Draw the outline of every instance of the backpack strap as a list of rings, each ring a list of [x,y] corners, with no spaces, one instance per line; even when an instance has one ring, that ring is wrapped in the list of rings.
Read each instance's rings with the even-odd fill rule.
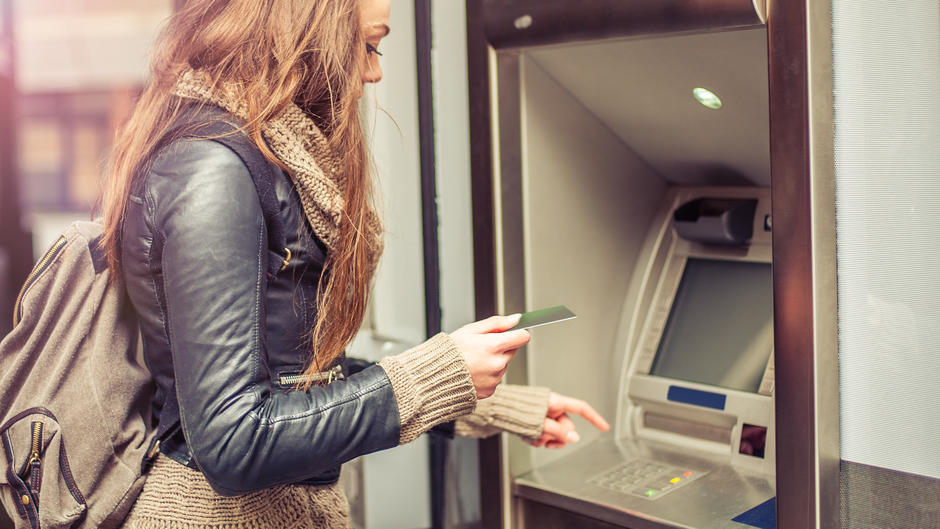
[[[283,261],[269,260],[267,273],[269,279],[273,279],[277,274],[290,260],[290,251],[287,247],[286,240],[280,218],[280,206],[275,192],[274,175],[269,162],[245,133],[236,125],[220,117],[199,130],[200,134],[226,146],[236,153],[248,169],[255,186],[260,202],[268,234],[269,247],[282,257]],[[224,111],[217,111],[224,114]]]
[[[179,418],[179,406],[178,401],[175,395],[175,381],[170,389],[173,395],[165,399],[164,407],[160,411],[160,419],[158,422],[156,434],[152,439],[141,463],[141,474],[146,474],[152,466],[155,459],[159,452],[160,445],[175,435],[181,428],[181,421]],[[164,420],[164,418],[172,418],[172,420]]]

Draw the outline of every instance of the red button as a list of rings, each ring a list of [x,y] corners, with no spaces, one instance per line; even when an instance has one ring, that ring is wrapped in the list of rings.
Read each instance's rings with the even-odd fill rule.
[[[685,472],[682,476],[687,478],[691,476],[692,474],[692,472]]]

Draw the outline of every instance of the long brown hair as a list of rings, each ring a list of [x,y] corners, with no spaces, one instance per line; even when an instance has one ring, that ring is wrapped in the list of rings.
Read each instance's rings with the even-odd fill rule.
[[[109,165],[108,180],[102,200],[105,229],[104,245],[110,267],[116,272],[120,266],[122,222],[134,180],[144,173],[153,155],[170,140],[170,128],[189,107],[172,93],[181,73],[191,69],[205,74],[213,86],[235,85],[247,108],[245,130],[263,154],[274,163],[287,170],[265,144],[260,127],[294,102],[315,120],[328,139],[332,151],[346,171],[345,209],[338,242],[328,255],[320,281],[316,323],[310,331],[311,351],[306,373],[311,374],[333,365],[360,327],[367,305],[372,271],[370,265],[373,250],[363,238],[365,221],[372,208],[372,185],[365,142],[358,111],[365,44],[360,21],[359,0],[189,0],[170,20],[155,46],[150,80],[130,117],[117,136]]]

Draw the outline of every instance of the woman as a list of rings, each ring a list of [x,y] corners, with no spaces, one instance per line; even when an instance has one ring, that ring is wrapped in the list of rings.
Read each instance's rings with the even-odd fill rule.
[[[498,386],[513,352],[530,339],[526,331],[509,331],[518,317],[493,317],[435,337],[406,352],[352,374],[342,353],[362,322],[372,275],[382,248],[381,229],[372,204],[366,149],[357,110],[363,84],[381,80],[377,48],[389,29],[389,0],[190,0],[172,19],[155,53],[152,78],[116,144],[105,202],[106,240],[110,267],[121,273],[140,318],[145,357],[157,386],[153,413],[165,434],[144,490],[124,524],[128,527],[347,527],[347,504],[336,484],[341,463],[364,454],[406,443],[438,424],[454,420],[457,434],[483,436],[510,430],[538,446],[557,447],[578,439],[567,413],[581,413],[602,430],[608,426],[587,404],[538,388]],[[251,175],[241,157],[213,138],[199,137],[199,127],[216,118],[238,122],[270,164],[286,248],[269,248],[268,228]]]

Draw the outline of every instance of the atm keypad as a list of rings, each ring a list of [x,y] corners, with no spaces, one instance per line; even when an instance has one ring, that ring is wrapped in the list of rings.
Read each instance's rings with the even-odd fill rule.
[[[606,488],[651,500],[656,499],[702,476],[705,472],[677,467],[654,461],[640,460],[633,460],[589,479],[590,483]]]

